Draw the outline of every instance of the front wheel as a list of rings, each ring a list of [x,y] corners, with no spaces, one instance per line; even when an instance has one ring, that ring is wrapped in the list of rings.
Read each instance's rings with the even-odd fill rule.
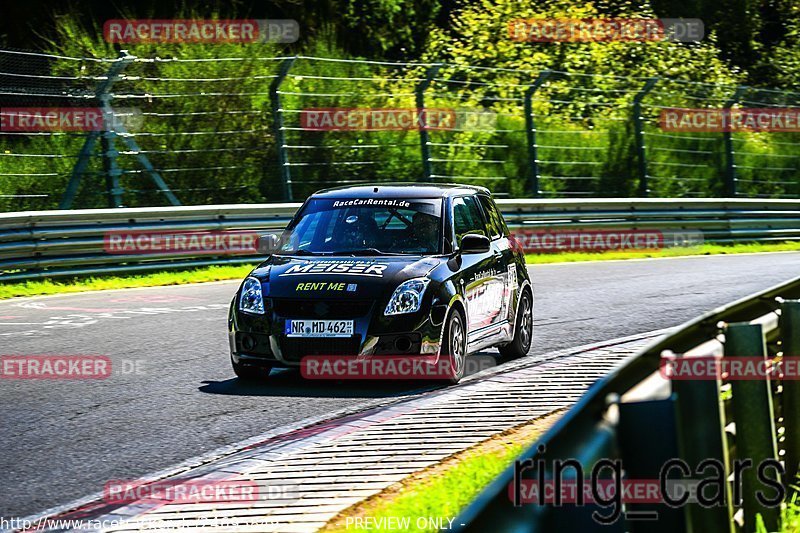
[[[525,356],[530,349],[533,335],[533,302],[530,292],[524,291],[521,296],[515,327],[514,336],[512,342],[504,346],[499,347],[499,351],[502,356],[510,358],[517,358]]]
[[[235,375],[241,380],[250,382],[262,380],[269,375],[271,368],[270,366],[261,366],[247,365],[240,362],[236,362],[231,356],[231,362]]]
[[[443,335],[443,342],[441,354],[445,361],[446,381],[454,384],[459,382],[463,378],[465,370],[467,353],[467,333],[463,316],[460,311],[454,309],[448,319]]]

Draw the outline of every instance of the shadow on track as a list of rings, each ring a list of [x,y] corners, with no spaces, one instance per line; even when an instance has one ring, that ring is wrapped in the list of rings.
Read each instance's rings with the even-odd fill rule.
[[[426,380],[315,380],[303,378],[297,368],[285,369],[272,369],[272,373],[261,381],[253,382],[244,382],[234,378],[222,381],[204,381],[199,391],[210,394],[246,396],[320,398],[377,398],[399,396],[427,392],[449,386],[441,381]],[[507,361],[503,358],[493,353],[497,366]],[[471,371],[469,364],[465,377],[482,369],[478,367]],[[489,355],[485,351],[475,355]]]
[[[444,386],[440,383],[428,383],[424,381],[415,381],[315,380],[304,379],[298,369],[274,369],[270,375],[259,382],[244,382],[234,378],[223,381],[205,381],[203,386],[199,387],[200,392],[212,394],[245,396],[331,398],[349,397],[362,398],[376,398],[398,396],[429,391]]]

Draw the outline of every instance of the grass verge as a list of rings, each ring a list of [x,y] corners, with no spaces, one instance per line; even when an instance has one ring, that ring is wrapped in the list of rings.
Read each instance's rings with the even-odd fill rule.
[[[526,261],[530,264],[542,264],[589,261],[676,257],[706,255],[721,255],[745,253],[756,253],[794,251],[800,251],[800,242],[782,242],[778,243],[752,243],[727,245],[710,243],[692,247],[678,247],[653,250],[637,250],[613,251],[597,253],[581,252],[546,253],[540,254],[526,254]]]
[[[457,454],[451,456],[440,463],[412,475],[381,492],[345,510],[335,517],[320,531],[325,533],[342,532],[359,529],[357,519],[370,519],[371,530],[398,531],[398,525],[402,524],[400,530],[412,532],[433,532],[439,530],[435,527],[436,519],[443,520],[445,527],[469,503],[526,448],[530,445],[562,415],[562,409],[539,419],[506,431]]]
[[[192,283],[240,279],[247,275],[254,265],[242,265],[238,266],[213,266],[194,269],[124,275],[102,276],[88,276],[50,279],[22,282],[0,283],[0,299],[100,290],[187,284]],[[751,244],[719,245],[709,244],[688,248],[672,248],[659,250],[594,253],[575,252],[536,254],[527,254],[526,259],[529,264],[541,264],[588,261],[652,258],[745,253],[800,251],[800,242],[785,242],[770,244]]]
[[[6,284],[0,283],[0,299],[19,297],[102,290],[128,288],[162,286],[236,279],[243,279],[252,269],[254,265],[238,265],[236,266],[213,266],[195,269],[112,276],[92,276],[38,280]]]

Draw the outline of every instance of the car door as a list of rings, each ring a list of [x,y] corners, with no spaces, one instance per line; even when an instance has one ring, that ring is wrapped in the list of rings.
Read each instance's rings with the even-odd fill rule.
[[[495,323],[502,322],[510,317],[510,309],[515,301],[514,297],[517,286],[517,267],[511,242],[508,237],[507,229],[497,206],[488,195],[478,194],[477,198],[483,211],[487,227],[487,232],[491,240],[491,249],[495,257],[496,281],[496,304],[500,311],[495,318]]]
[[[467,323],[470,342],[481,337],[483,331],[495,322],[495,316],[499,310],[494,307],[495,303],[493,281],[496,274],[496,256],[491,247],[488,252],[461,255],[462,262],[458,281],[462,289],[467,311]],[[487,236],[486,225],[479,203],[474,195],[453,197],[452,202],[452,217],[456,249],[460,248],[461,239],[468,234],[478,234]]]

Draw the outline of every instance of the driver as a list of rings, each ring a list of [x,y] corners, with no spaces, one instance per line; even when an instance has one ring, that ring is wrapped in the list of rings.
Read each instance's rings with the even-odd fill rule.
[[[439,235],[437,217],[421,212],[416,212],[412,218],[411,235],[411,239],[414,246],[419,248],[425,252],[435,252],[438,248],[438,241]]]
[[[364,247],[374,247],[377,236],[377,225],[371,212],[365,211],[355,211],[348,215],[344,221],[344,225],[339,236],[341,243],[346,246],[359,248]]]

